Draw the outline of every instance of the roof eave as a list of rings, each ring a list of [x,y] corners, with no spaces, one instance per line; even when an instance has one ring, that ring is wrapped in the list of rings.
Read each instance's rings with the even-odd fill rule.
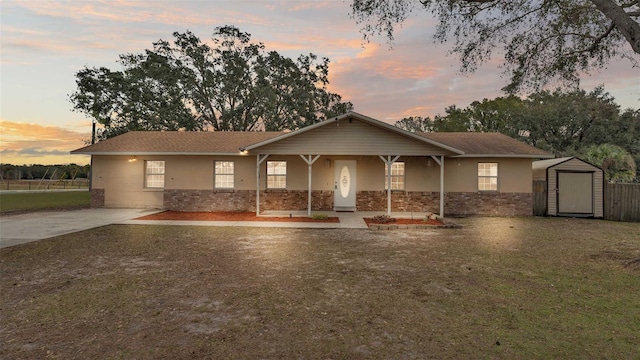
[[[116,156],[120,155],[130,156],[134,155],[138,156],[149,155],[190,155],[213,156],[246,156],[248,155],[241,152],[235,152],[231,153],[225,152],[151,152],[129,151],[108,152],[106,151],[84,152],[75,150],[70,152],[70,154],[75,155],[111,155]]]
[[[457,158],[469,158],[482,157],[503,158],[522,158],[543,159],[547,159],[555,157],[551,154],[493,154],[465,154],[461,155],[457,155],[451,156]]]

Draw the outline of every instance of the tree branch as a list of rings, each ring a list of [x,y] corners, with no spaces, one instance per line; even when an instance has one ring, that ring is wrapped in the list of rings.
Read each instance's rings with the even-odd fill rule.
[[[605,16],[611,20],[615,27],[628,41],[635,53],[640,54],[640,24],[634,21],[628,13],[625,13],[624,9],[612,0],[590,0]]]

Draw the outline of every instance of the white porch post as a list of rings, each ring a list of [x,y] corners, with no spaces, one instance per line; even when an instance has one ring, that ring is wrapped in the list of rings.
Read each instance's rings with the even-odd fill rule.
[[[387,182],[388,186],[387,191],[387,214],[390,215],[391,213],[391,168],[392,164],[396,162],[396,160],[401,156],[395,156],[392,160],[390,155],[386,158],[380,155],[379,156],[379,157],[387,166]]]
[[[267,154],[263,156],[262,157],[259,153],[257,156],[256,177],[256,216],[259,216],[260,212],[260,165],[267,159],[269,155]]]
[[[436,156],[432,155],[431,156],[431,157],[440,167],[440,216],[444,218],[444,155],[441,155],[439,160]]]
[[[311,216],[312,192],[311,194],[312,184],[312,166],[315,161],[320,157],[320,155],[316,155],[316,156],[312,158],[313,155],[308,155],[308,158],[303,155],[299,155],[308,165],[308,216]]]

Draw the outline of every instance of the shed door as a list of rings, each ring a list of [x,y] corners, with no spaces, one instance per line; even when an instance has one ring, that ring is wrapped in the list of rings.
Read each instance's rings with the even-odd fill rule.
[[[558,212],[566,214],[593,214],[593,173],[565,172],[558,172],[557,182],[558,184]]]

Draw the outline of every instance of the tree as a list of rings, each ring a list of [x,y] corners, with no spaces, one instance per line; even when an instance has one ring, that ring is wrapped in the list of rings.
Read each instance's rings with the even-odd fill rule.
[[[464,110],[470,125],[470,131],[483,132],[500,132],[509,136],[516,138],[522,137],[521,129],[523,128],[522,119],[525,112],[526,102],[520,98],[515,96],[510,96],[506,97],[498,97],[492,100],[484,99],[481,101],[473,101],[468,108]]]
[[[589,147],[583,151],[583,156],[584,160],[602,168],[605,176],[605,180],[612,183],[623,183],[635,181],[636,173],[636,165],[632,156],[621,147],[609,144],[602,144]]]
[[[302,55],[295,61],[274,51],[266,53],[264,44],[251,42],[251,35],[233,26],[221,26],[214,30],[211,47],[189,31],[183,33],[175,32],[173,42],[162,40],[155,42],[152,49],[140,54],[122,54],[119,60],[123,70],[113,71],[107,68],[84,68],[76,74],[77,90],[69,96],[74,110],[84,113],[103,125],[99,138],[108,138],[130,130],[247,131],[297,129],[351,110],[351,103],[343,102],[340,95],[327,91],[329,58],[320,59],[314,54]]]
[[[504,90],[510,93],[515,93],[523,89],[537,90],[556,80],[566,84],[577,84],[580,73],[603,68],[613,59],[624,58],[629,59],[633,66],[637,66],[640,52],[640,25],[636,20],[640,15],[640,6],[638,0],[548,0],[533,1],[525,0],[453,0],[449,1],[423,0],[416,2],[412,0],[354,0],[352,4],[352,15],[361,26],[366,39],[374,35],[384,34],[392,42],[395,26],[405,21],[410,13],[419,7],[436,16],[439,22],[434,37],[434,42],[445,42],[452,39],[454,43],[451,53],[459,55],[462,73],[472,72],[492,57],[497,47],[504,55],[504,72],[511,78]]]
[[[415,116],[417,117],[412,117],[404,118],[398,121],[394,125],[397,127],[407,131],[415,133],[422,132],[433,132],[433,121],[428,117],[423,118],[419,116]]]

